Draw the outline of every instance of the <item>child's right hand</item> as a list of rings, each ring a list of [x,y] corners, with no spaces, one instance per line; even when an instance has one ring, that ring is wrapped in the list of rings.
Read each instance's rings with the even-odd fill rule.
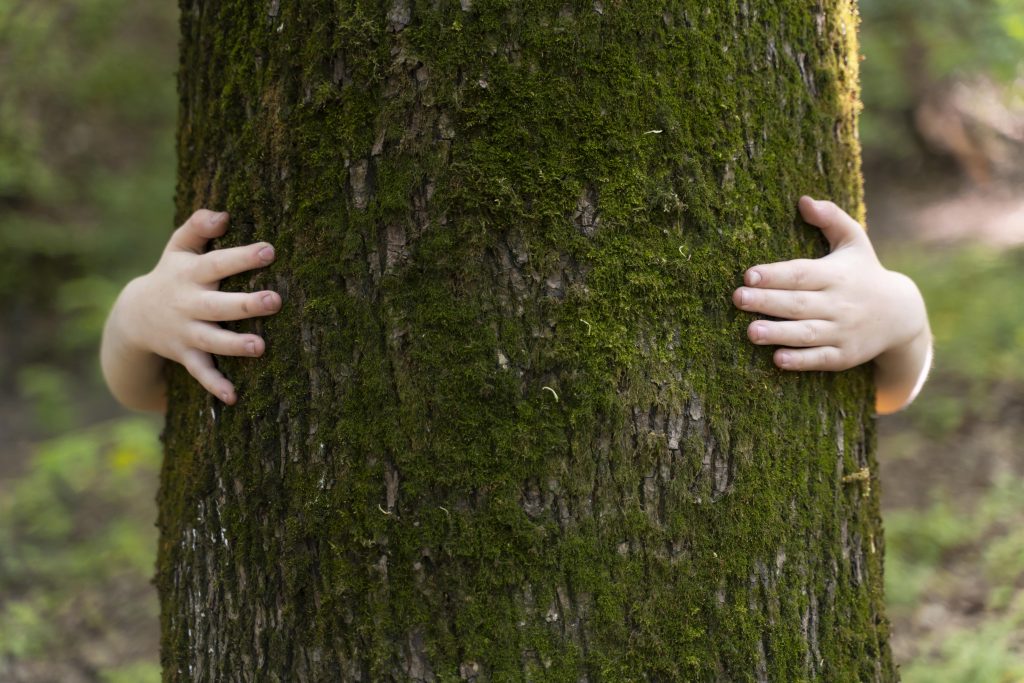
[[[236,403],[237,397],[233,385],[214,365],[212,355],[258,357],[266,350],[264,341],[259,335],[235,333],[223,328],[217,323],[273,314],[280,310],[282,303],[277,292],[231,293],[218,291],[222,279],[245,271],[269,265],[275,258],[273,247],[265,242],[202,253],[208,241],[225,233],[229,215],[200,209],[173,233],[159,261],[152,271],[135,279],[126,286],[116,306],[124,342],[135,350],[148,352],[182,364],[203,387],[229,405]]]

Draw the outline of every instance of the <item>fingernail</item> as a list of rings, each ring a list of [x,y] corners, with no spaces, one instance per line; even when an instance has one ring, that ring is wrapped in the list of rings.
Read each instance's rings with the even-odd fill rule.
[[[228,403],[229,399],[229,393],[225,391],[220,393],[220,397],[224,403]]]
[[[790,367],[792,360],[791,354],[785,352],[781,352],[778,357],[779,365],[784,368]]]
[[[213,226],[218,225],[222,221],[225,216],[225,212],[216,212],[211,215],[208,220],[210,225]]]
[[[749,291],[745,289],[741,289],[739,299],[740,297],[740,302],[741,306],[747,306],[750,302],[751,295]]]
[[[753,325],[750,329],[750,333],[753,341],[758,342],[762,341],[764,334],[764,330],[763,326],[759,325]]]
[[[254,341],[249,341],[246,346],[248,353],[252,355],[255,355],[256,351],[256,346]]]
[[[268,246],[261,249],[258,253],[258,257],[263,261],[268,263],[273,260],[275,256],[275,252],[273,246]]]
[[[756,286],[761,282],[762,278],[761,274],[756,271],[750,271],[748,278],[750,286]]]
[[[263,305],[266,310],[271,310],[275,309],[277,304],[273,295],[268,293],[263,296],[261,300]]]

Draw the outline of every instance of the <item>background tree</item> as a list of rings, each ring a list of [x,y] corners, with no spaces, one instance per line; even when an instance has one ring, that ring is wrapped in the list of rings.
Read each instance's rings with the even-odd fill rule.
[[[856,13],[848,0],[601,2],[249,2],[182,0],[178,219],[200,205],[226,207],[234,215],[230,243],[270,239],[280,255],[269,273],[234,279],[229,288],[267,285],[282,292],[286,309],[272,320],[242,323],[266,335],[269,355],[260,361],[223,361],[242,401],[224,410],[181,370],[174,369],[161,489],[159,561],[165,680],[894,680],[881,595],[882,561],[868,373],[783,375],[743,336],[747,321],[728,299],[746,265],[824,252],[823,241],[794,218],[799,194],[823,195],[860,212]]]

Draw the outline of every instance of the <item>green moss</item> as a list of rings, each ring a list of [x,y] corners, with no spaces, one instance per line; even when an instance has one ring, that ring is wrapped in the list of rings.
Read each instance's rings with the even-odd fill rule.
[[[399,678],[418,647],[440,680],[456,680],[460,665],[475,661],[490,680],[638,680],[749,680],[760,665],[771,680],[874,680],[876,659],[892,681],[881,611],[881,559],[867,549],[878,531],[877,499],[845,490],[838,476],[874,462],[868,373],[784,375],[744,339],[748,320],[728,299],[746,268],[759,262],[824,254],[824,241],[794,217],[799,194],[829,195],[860,211],[852,6],[829,1],[822,25],[799,3],[604,2],[479,2],[468,12],[455,3],[410,2],[412,22],[397,32],[377,2],[344,2],[267,8],[224,0],[218,15],[185,7],[178,203],[182,215],[199,205],[227,206],[234,223],[224,245],[269,238],[279,250],[274,267],[224,283],[228,289],[281,289],[286,308],[275,317],[231,326],[264,334],[269,352],[261,361],[223,359],[243,401],[208,418],[210,399],[180,373],[173,378],[160,518],[165,680],[184,680],[189,665],[204,665],[203,643],[227,643],[218,665],[237,672],[262,656],[269,671],[293,671],[301,660],[319,677],[357,670],[373,681]],[[573,222],[581,197],[596,199],[597,223],[583,229]],[[199,633],[193,632],[196,594],[218,585]],[[277,621],[253,641],[261,609]]]

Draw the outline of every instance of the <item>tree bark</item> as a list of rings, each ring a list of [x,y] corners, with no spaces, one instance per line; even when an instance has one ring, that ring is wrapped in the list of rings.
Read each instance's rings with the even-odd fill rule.
[[[240,403],[224,409],[181,370],[173,369],[159,504],[160,545],[156,580],[161,601],[164,681],[895,681],[882,596],[882,552],[870,372],[785,374],[745,338],[749,316],[735,311],[729,296],[751,264],[826,253],[821,236],[796,218],[799,195],[827,196],[862,216],[859,151],[856,16],[853,0],[459,0],[182,0],[178,220],[199,206],[227,208],[234,218],[223,247],[266,238],[278,249],[274,266],[223,283],[226,290],[277,289],[286,303],[278,316],[229,325],[266,336],[265,358],[218,360],[239,388]]]

